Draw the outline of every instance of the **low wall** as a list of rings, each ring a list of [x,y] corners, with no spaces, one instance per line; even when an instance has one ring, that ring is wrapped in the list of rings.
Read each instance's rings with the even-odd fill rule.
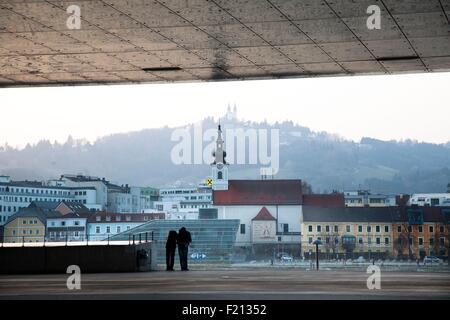
[[[155,241],[146,243],[131,245],[106,245],[72,246],[44,247],[6,247],[0,248],[0,274],[19,274],[66,273],[68,265],[78,265],[83,273],[129,272],[157,270],[157,253]]]

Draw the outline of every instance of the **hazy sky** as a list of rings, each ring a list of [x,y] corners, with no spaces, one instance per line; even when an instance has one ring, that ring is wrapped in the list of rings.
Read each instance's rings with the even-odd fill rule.
[[[208,116],[218,117],[225,114],[228,103],[238,106],[238,119],[259,121],[266,119],[270,122],[290,120],[317,131],[328,131],[356,141],[365,136],[387,140],[408,138],[437,143],[450,142],[450,73],[435,73],[382,76],[366,76],[227,82],[133,85],[65,87],[49,87],[0,89],[0,144],[23,147],[27,142],[34,143],[42,139],[65,142],[69,134],[76,138],[86,138],[92,142],[98,137],[112,133],[125,132],[168,125],[177,126],[200,120]]]

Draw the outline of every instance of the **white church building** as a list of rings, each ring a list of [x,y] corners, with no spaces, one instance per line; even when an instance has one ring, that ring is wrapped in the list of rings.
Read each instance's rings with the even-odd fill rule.
[[[217,219],[240,219],[240,227],[236,236],[236,246],[251,251],[255,254],[259,253],[266,255],[276,251],[279,252],[281,246],[295,255],[300,255],[300,234],[302,219],[302,183],[300,179],[242,180],[230,180],[222,136],[221,126],[219,124],[214,161],[211,166],[213,208],[217,208]]]

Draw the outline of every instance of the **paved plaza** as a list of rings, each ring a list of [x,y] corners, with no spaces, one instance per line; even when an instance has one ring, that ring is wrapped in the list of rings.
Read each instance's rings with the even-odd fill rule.
[[[450,299],[450,273],[444,272],[381,272],[381,290],[367,290],[367,277],[370,275],[362,271],[337,270],[309,271],[294,269],[282,269],[257,268],[253,269],[227,269],[206,271],[202,270],[185,272],[177,271],[173,272],[159,271],[139,273],[91,274],[81,274],[81,290],[67,290],[66,281],[69,275],[0,275],[0,299],[138,299],[253,299],[257,300],[272,299],[288,300],[293,299]]]

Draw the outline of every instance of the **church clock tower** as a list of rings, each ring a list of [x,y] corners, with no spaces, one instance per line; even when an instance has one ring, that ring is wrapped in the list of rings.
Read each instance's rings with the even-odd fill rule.
[[[218,135],[216,143],[216,149],[213,153],[214,161],[211,165],[212,173],[212,190],[228,190],[228,165],[225,160],[226,156],[226,151],[224,151],[224,142],[222,136],[221,126],[219,123],[218,128]]]

